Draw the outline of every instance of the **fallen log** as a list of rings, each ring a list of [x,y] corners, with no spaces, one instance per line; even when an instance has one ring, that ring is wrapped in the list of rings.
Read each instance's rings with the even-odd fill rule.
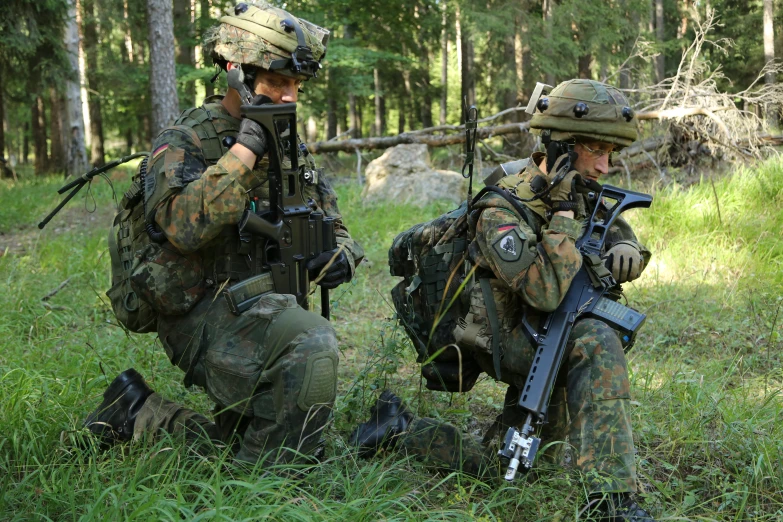
[[[392,136],[342,140],[338,137],[328,141],[321,141],[308,144],[308,150],[313,153],[348,152],[353,153],[359,150],[373,150],[384,149],[403,144],[425,144],[431,147],[441,147],[465,142],[464,125],[442,125],[408,132]],[[730,107],[720,107],[709,109],[701,107],[683,107],[658,111],[641,112],[636,115],[639,120],[660,120],[681,118],[691,116],[704,116],[716,121],[727,137],[731,138],[724,124],[714,113],[730,109]],[[529,133],[529,122],[514,122],[498,125],[478,127],[477,136],[479,140],[501,135]],[[651,138],[642,142],[636,142],[623,152],[629,157],[639,153],[650,152],[664,145],[656,141],[664,138]],[[502,116],[524,110],[520,107],[514,107],[480,120],[479,123],[492,121]],[[767,136],[762,138],[763,142],[768,145],[782,144],[783,136]],[[437,132],[454,132],[454,134],[434,134]]]
[[[341,141],[322,141],[309,144],[308,148],[311,153],[344,152],[353,152],[357,150],[371,150],[384,149],[403,144],[425,144],[432,147],[441,147],[465,142],[465,134],[461,133],[450,135],[436,135],[411,132],[392,136],[345,140]],[[529,129],[529,122],[510,123],[494,126],[478,127],[477,132],[477,138],[481,140],[500,135],[526,133]]]

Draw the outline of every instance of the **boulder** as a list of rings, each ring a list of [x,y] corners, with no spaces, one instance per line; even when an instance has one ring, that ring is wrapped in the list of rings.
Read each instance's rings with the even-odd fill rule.
[[[365,202],[381,201],[413,204],[419,206],[424,206],[436,200],[450,200],[457,206],[466,198],[468,182],[460,173],[446,170],[437,170],[431,167],[427,144],[402,144],[386,150],[383,155],[369,163],[365,171],[366,181],[362,196]]]

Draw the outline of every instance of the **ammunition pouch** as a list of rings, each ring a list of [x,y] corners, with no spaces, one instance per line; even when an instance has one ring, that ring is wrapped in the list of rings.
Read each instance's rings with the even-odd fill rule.
[[[135,179],[121,201],[120,210],[114,219],[108,238],[108,245],[111,262],[111,286],[107,293],[113,311],[119,323],[132,332],[143,333],[156,330],[157,312],[138,295],[131,285],[131,275],[138,267],[138,260],[135,255],[137,247],[150,242],[145,227],[144,210],[141,204],[142,188],[139,180]]]
[[[204,295],[206,288],[202,271],[201,259],[198,254],[182,254],[167,241],[161,244],[150,243],[136,252],[133,270],[130,277],[130,286],[139,297],[148,304],[158,313],[164,315],[182,315],[188,312]]]

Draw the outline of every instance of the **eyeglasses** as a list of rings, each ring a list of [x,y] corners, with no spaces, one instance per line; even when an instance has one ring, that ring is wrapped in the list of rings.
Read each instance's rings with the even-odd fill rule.
[[[611,154],[615,152],[613,146],[612,150],[594,149],[591,148],[582,142],[578,142],[584,149],[596,159],[600,159],[605,155]]]

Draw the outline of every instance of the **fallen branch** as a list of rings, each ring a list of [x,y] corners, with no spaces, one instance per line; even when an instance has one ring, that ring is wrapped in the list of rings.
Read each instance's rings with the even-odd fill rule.
[[[401,144],[425,144],[432,147],[441,147],[465,142],[465,134],[442,135],[424,134],[409,132],[393,136],[368,138],[329,142],[317,142],[309,144],[308,148],[311,153],[341,152],[353,152],[357,149],[368,150],[386,149]],[[506,134],[526,133],[529,129],[529,123],[511,123],[494,126],[478,127],[477,132],[477,139],[485,139]]]
[[[43,297],[42,296],[41,301],[47,301],[51,298],[53,297],[69,283],[71,278],[69,278],[64,281],[58,285],[58,287],[48,293]]]
[[[335,137],[328,141],[321,141],[308,144],[308,148],[311,153],[342,152],[353,152],[357,149],[366,150],[375,150],[388,148],[402,144],[425,144],[431,147],[440,147],[465,142],[464,125],[442,125],[406,132],[398,135],[336,141]],[[713,109],[706,109],[702,107],[686,107],[673,109],[644,112],[637,113],[638,120],[656,120],[675,119],[690,116],[704,116],[716,121],[721,121],[713,114],[718,111],[732,109],[728,107],[720,107]],[[529,122],[517,122],[493,126],[478,127],[478,139],[485,139],[495,136],[526,133],[529,131]],[[479,124],[489,122],[508,114],[523,111],[523,107],[513,107],[479,120]],[[451,131],[457,133],[452,135],[439,135],[433,133]],[[723,131],[727,132],[724,124]],[[645,149],[649,152],[654,149]]]
[[[717,107],[712,109],[708,109],[701,107],[680,107],[680,108],[642,112],[641,112],[636,115],[638,120],[652,120],[675,119],[690,116],[706,116],[714,119],[715,117],[714,112],[729,110],[733,107]]]

